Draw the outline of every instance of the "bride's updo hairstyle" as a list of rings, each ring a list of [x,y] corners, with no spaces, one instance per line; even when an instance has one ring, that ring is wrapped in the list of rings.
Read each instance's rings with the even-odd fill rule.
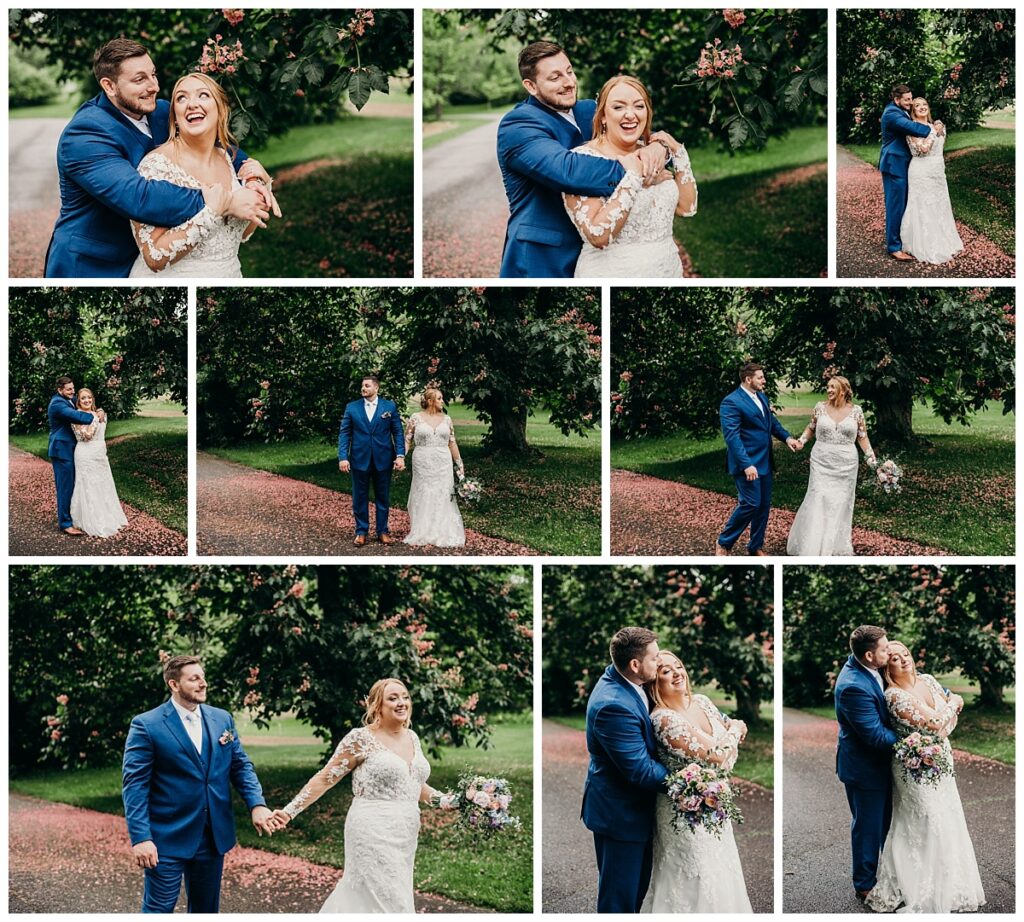
[[[79,403],[83,394],[88,394],[92,399],[92,408],[96,410],[96,401],[95,396],[92,391],[88,388],[83,387],[79,389],[76,396]]]
[[[602,122],[609,94],[614,87],[624,83],[637,90],[643,98],[647,111],[647,118],[643,130],[642,138],[644,145],[650,143],[651,126],[653,122],[653,110],[649,92],[640,80],[630,75],[618,75],[609,79],[602,88],[598,96],[596,109],[592,127],[592,136],[596,138],[603,133]]]
[[[400,679],[388,677],[376,681],[372,686],[366,698],[364,714],[362,720],[364,726],[371,727],[379,724],[385,693],[389,684],[397,684],[408,692],[408,688]],[[411,716],[412,708],[410,703],[409,715],[403,725],[406,729],[411,726]]]
[[[431,385],[424,388],[420,401],[421,408],[425,410],[430,406],[431,401],[441,395],[441,390],[435,386]]]
[[[692,698],[691,682],[685,666],[676,654],[666,650],[660,650],[657,658],[659,670],[665,659],[672,659],[682,669],[685,680],[684,698],[688,707]],[[656,707],[666,708],[666,705],[658,689],[659,678],[657,674],[654,679],[644,685],[646,691]]]
[[[837,383],[842,396],[847,404],[853,404],[853,396],[852,385],[846,377],[837,375],[831,377],[827,383]]]
[[[927,110],[926,120],[928,124],[932,124],[933,120],[930,110],[930,106],[926,99],[922,97],[913,98],[912,105],[912,116],[914,111],[919,104],[924,104]]]
[[[899,641],[889,640],[890,648],[894,645],[900,646],[906,653],[906,655],[910,662],[913,676],[916,681],[917,675],[917,667],[913,656],[906,645]],[[888,663],[878,671],[886,688],[894,684],[889,672]]]
[[[180,86],[187,79],[194,78],[203,83],[213,96],[218,108],[216,131],[216,140],[218,145],[233,155],[237,149],[234,138],[229,129],[230,103],[225,91],[218,83],[206,74],[198,72],[193,72],[181,77],[175,84],[170,95],[169,135],[173,140],[179,133],[175,113],[174,100]]]

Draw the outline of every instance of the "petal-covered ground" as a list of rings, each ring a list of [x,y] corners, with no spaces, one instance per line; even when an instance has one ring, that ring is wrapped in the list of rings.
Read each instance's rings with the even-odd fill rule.
[[[957,226],[965,250],[948,264],[935,266],[915,261],[898,261],[889,256],[885,247],[885,210],[881,175],[876,168],[858,158],[841,146],[837,146],[837,276],[841,278],[990,278],[1013,278],[1015,273],[1015,260],[990,239],[957,221]]]
[[[12,213],[9,220],[9,273],[12,278],[43,278],[46,251],[59,211],[59,206],[53,206]]]
[[[186,537],[164,525],[154,518],[122,501],[121,505],[129,524],[110,538],[72,537],[62,533],[57,529],[55,488],[52,467],[49,463],[9,444],[9,539],[11,556],[181,556],[187,553]]]
[[[615,556],[687,556],[714,555],[718,536],[735,505],[735,497],[629,471],[613,470],[611,478],[611,551]],[[855,525],[853,529],[854,552],[860,556],[930,556],[947,555],[946,551],[894,538]],[[774,508],[770,515],[764,548],[771,555],[785,555],[787,538],[795,513]],[[746,554],[747,532],[733,548],[733,555]]]
[[[836,722],[797,710],[783,709],[783,778],[785,802],[783,840],[783,912],[835,914],[871,912],[856,900],[850,878],[850,814],[844,790],[835,773]],[[987,901],[984,913],[1010,913],[1014,911],[1015,848],[1015,792],[1014,767],[954,749],[956,780]],[[955,730],[950,740],[956,746]]]
[[[466,529],[466,546],[459,548],[412,547],[401,543],[410,528],[407,512],[392,507],[389,517],[389,531],[397,541],[389,547],[372,540],[360,549],[353,546],[354,526],[350,496],[320,486],[239,465],[199,452],[197,456],[197,541],[199,554],[232,556],[267,555],[336,556],[347,555],[370,556],[485,556],[536,555],[533,549]],[[372,501],[370,508],[370,534],[375,534]]]
[[[9,908],[11,912],[82,913],[139,912],[144,875],[133,865],[126,825],[122,817],[13,794],[9,796]],[[236,846],[226,855],[220,911],[229,913],[316,912],[341,878],[342,871],[289,856]],[[418,912],[475,912],[488,911],[428,894],[415,894]],[[179,912],[185,909],[184,895],[176,906]]]

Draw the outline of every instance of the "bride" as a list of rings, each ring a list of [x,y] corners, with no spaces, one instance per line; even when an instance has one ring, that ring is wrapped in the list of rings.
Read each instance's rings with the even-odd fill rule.
[[[251,236],[259,224],[227,215],[232,190],[242,187],[242,179],[235,174],[232,158],[233,139],[228,128],[229,106],[226,94],[214,80],[202,73],[193,73],[178,80],[171,94],[170,139],[146,155],[139,164],[138,173],[148,180],[165,180],[179,186],[202,190],[207,206],[183,224],[168,229],[132,221],[133,232],[140,252],[130,272],[130,277],[240,278],[241,274],[238,252],[240,244]]]
[[[93,393],[88,388],[80,388],[77,397],[77,408],[83,412],[98,414],[90,425],[71,424],[77,442],[74,454],[75,482],[70,507],[73,526],[92,537],[111,537],[128,523],[119,500],[107,457],[105,441],[106,417],[96,406]]]
[[[672,824],[673,809],[667,796],[660,796],[657,800],[651,883],[641,909],[642,913],[752,913],[731,823],[727,821],[720,839],[702,828],[677,831]],[[658,655],[656,678],[645,686],[654,703],[651,719],[657,743],[659,761],[671,772],[695,762],[727,774],[732,770],[747,730],[745,722],[723,716],[706,696],[692,693],[687,672],[679,658],[667,651],[660,651]]]
[[[594,120],[592,141],[575,149],[579,153],[613,160],[631,154],[636,162],[626,160],[627,172],[608,199],[562,193],[565,206],[583,239],[582,251],[576,265],[575,277],[680,278],[683,274],[679,251],[673,239],[673,216],[693,217],[697,210],[697,187],[685,147],[665,132],[650,133],[653,115],[649,94],[642,83],[630,75],[619,75],[608,80],[600,92]],[[643,187],[637,149],[652,142],[662,144],[671,156],[672,172],[665,170],[651,186]]]
[[[894,759],[892,819],[879,866],[877,882],[866,898],[867,906],[878,912],[902,911],[916,913],[975,912],[986,901],[955,778],[944,774],[934,786],[905,779]],[[886,701],[896,733],[902,737],[917,731],[940,738],[947,755],[952,758],[948,737],[956,725],[964,699],[943,689],[931,675],[918,674],[912,657],[906,645],[890,641],[888,665],[882,669]]]
[[[411,545],[430,545],[438,547],[459,547],[465,545],[465,533],[462,519],[454,493],[455,481],[453,462],[461,480],[464,476],[464,467],[456,440],[452,420],[444,411],[444,398],[440,389],[428,385],[421,398],[422,412],[413,414],[408,421],[405,438],[406,454],[412,453],[412,478],[407,506],[410,519],[410,531],[403,541]]]
[[[362,727],[349,731],[323,769],[315,774],[287,806],[273,814],[280,829],[351,772],[353,797],[344,825],[344,877],[320,909],[320,913],[414,913],[413,869],[420,823],[419,801],[450,810],[455,806],[457,795],[439,793],[426,783],[431,770],[422,752],[418,737],[410,728],[412,707],[410,694],[404,683],[392,677],[375,681],[367,697]]]
[[[857,445],[863,450],[868,465],[874,469],[877,462],[868,437],[861,408],[853,403],[852,387],[846,377],[834,376],[827,383],[828,400],[816,403],[810,421],[798,441],[801,449],[813,435],[816,441],[810,456],[810,474],[806,493],[791,527],[787,543],[787,553],[791,556],[853,556],[852,522],[859,464]]]
[[[946,134],[941,123],[936,123],[926,138],[906,137],[913,156],[909,166],[907,206],[902,221],[900,230],[904,251],[921,261],[932,264],[943,264],[963,250],[963,243],[956,228],[946,180],[943,153]],[[933,125],[928,102],[923,98],[913,99],[911,114],[913,120],[922,124]]]

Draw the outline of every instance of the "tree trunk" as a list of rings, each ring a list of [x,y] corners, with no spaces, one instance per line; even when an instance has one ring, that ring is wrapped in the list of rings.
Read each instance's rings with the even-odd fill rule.
[[[529,449],[526,437],[526,415],[525,408],[520,412],[513,412],[509,407],[501,407],[492,412],[490,431],[486,439],[487,450],[492,453],[502,451],[517,453],[526,453]]]
[[[998,709],[1003,707],[1003,684],[996,679],[983,675],[979,679],[980,691],[978,702],[980,706]]]
[[[757,694],[748,690],[736,690],[736,709],[737,717],[745,722],[749,728],[762,725],[763,721],[759,713],[760,701]]]
[[[875,419],[874,432],[870,434],[880,442],[900,443],[904,444],[913,441],[912,415],[913,401],[911,392],[896,392],[888,391],[874,399],[875,411]]]
[[[434,115],[436,120],[441,121],[443,114],[443,104],[440,100],[434,104]]]

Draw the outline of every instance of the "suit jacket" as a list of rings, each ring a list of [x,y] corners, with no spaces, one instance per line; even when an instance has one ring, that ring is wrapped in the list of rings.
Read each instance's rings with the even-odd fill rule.
[[[625,171],[618,162],[576,153],[571,149],[590,140],[596,102],[592,100],[579,101],[573,110],[579,131],[566,119],[531,96],[505,115],[498,126],[497,153],[510,210],[500,277],[561,278],[572,277],[582,244],[580,236],[565,210],[561,192],[606,197],[613,192]]]
[[[394,402],[378,397],[376,410],[372,420],[367,419],[363,399],[354,400],[347,405],[339,427],[338,456],[339,461],[348,460],[353,470],[362,471],[375,470],[385,470],[391,467],[396,457],[404,457],[405,451],[403,427],[397,406]]]
[[[583,796],[581,817],[588,830],[622,841],[645,842],[652,837],[657,792],[664,790],[664,781],[668,773],[664,766],[655,760],[656,744],[648,710],[625,678],[610,664],[598,681],[588,700],[586,723],[586,740],[590,758]]]
[[[880,172],[906,177],[912,155],[906,140],[906,136],[927,137],[930,132],[930,126],[921,124],[912,120],[903,109],[891,101],[885,108],[881,120],[882,141],[879,168]]]
[[[45,277],[112,278],[127,277],[139,252],[129,223],[131,219],[159,227],[176,227],[204,208],[203,193],[164,181],[146,181],[135,170],[144,156],[168,139],[170,104],[162,99],[148,119],[153,138],[145,135],[101,93],[81,105],[61,134],[57,149],[61,210],[47,251]],[[240,150],[234,155],[236,169],[246,157]]]
[[[239,740],[230,712],[202,704],[201,709],[204,725],[203,755],[198,754],[171,700],[132,719],[123,759],[122,794],[131,845],[152,839],[160,856],[191,858],[198,848],[205,829],[209,824],[217,850],[223,855],[236,844],[235,827],[231,803],[231,787],[238,791],[249,810],[266,803],[256,773]],[[226,730],[233,734],[231,742],[219,742]]]
[[[892,727],[882,688],[872,673],[862,665],[851,655],[841,671],[834,690],[835,707],[839,728],[836,762],[837,775],[843,783],[870,790],[886,790],[890,787],[892,750],[898,738]]]
[[[733,476],[740,475],[748,466],[755,466],[759,475],[770,475],[772,467],[772,436],[783,441],[791,437],[789,432],[781,425],[771,410],[769,402],[763,392],[755,392],[765,412],[761,414],[741,386],[723,399],[720,405],[721,426],[726,446],[728,471]]]
[[[71,424],[88,425],[93,422],[93,415],[77,410],[73,399],[69,399],[55,393],[51,398],[47,411],[49,428],[48,457],[52,459],[65,460],[73,460],[77,440],[71,428]]]

